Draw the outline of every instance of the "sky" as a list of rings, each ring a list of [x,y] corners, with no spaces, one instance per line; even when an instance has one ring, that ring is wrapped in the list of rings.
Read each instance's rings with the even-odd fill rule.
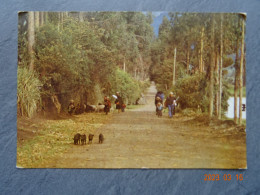
[[[153,12],[151,13],[155,16],[154,17],[152,25],[153,26],[155,35],[158,36],[159,31],[159,27],[163,20],[164,15],[165,16],[168,16],[168,12]]]

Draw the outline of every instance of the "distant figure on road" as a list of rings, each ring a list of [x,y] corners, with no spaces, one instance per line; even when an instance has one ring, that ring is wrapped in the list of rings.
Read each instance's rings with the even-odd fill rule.
[[[174,113],[175,113],[175,105],[176,99],[173,94],[173,92],[170,92],[170,93],[165,102],[165,107],[168,107],[168,114],[170,118],[172,118]]]
[[[68,112],[71,116],[72,114],[75,109],[74,100],[70,100],[70,102],[68,106]]]
[[[158,102],[157,107],[156,105],[157,111],[157,113],[156,113],[158,116],[159,117],[163,116],[162,115],[163,106],[161,102]]]
[[[157,116],[158,112],[158,106],[157,108],[158,103],[161,103],[162,105],[163,101],[162,100],[158,95],[155,99],[156,113]]]
[[[108,97],[106,95],[104,98],[104,106],[105,104],[104,111],[107,115],[109,111],[110,113],[111,103]]]
[[[116,94],[117,98],[115,102],[116,106],[116,109],[118,110],[118,114],[122,109],[123,101],[121,96],[120,95],[118,91]]]
[[[156,97],[160,97],[160,98],[162,101],[163,103],[165,95],[164,94],[162,91],[158,91],[155,96],[156,99]]]
[[[127,106],[123,103],[121,107],[121,111],[124,112],[126,107]]]

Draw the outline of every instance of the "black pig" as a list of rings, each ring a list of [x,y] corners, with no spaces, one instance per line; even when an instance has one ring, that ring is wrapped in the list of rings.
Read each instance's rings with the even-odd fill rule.
[[[80,144],[80,140],[81,136],[78,132],[76,135],[75,133],[73,140],[74,138],[74,143],[75,145]]]
[[[86,144],[86,135],[84,134],[82,135],[81,135],[80,139],[81,137],[81,144]]]
[[[88,136],[89,140],[89,144],[91,141],[91,144],[94,136],[93,134],[89,134],[89,138]]]
[[[99,143],[101,143],[102,144],[104,140],[104,138],[103,134],[99,134]]]

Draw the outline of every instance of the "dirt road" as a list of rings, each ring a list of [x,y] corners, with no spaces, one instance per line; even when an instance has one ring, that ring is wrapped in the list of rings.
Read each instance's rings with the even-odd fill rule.
[[[185,117],[177,114],[171,119],[167,117],[167,112],[164,112],[162,118],[158,118],[155,114],[154,97],[156,90],[155,86],[151,85],[146,94],[147,104],[136,109],[128,110],[123,113],[114,113],[112,119],[106,124],[101,127],[95,134],[93,143],[82,146],[72,145],[72,148],[60,158],[47,167],[68,168],[223,168],[227,169],[232,168],[246,168],[246,136],[245,132],[238,132],[234,133],[223,128],[217,129],[195,121],[190,117]],[[104,144],[98,144],[98,135],[101,131],[105,138]]]

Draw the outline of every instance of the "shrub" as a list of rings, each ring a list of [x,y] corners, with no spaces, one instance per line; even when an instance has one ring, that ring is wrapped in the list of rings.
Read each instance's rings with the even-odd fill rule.
[[[203,112],[207,112],[208,110],[209,103],[208,94],[209,90],[208,89],[208,83],[206,79],[205,75],[200,74],[196,74],[191,76],[187,76],[183,78],[178,80],[176,84],[172,89],[172,90],[176,95],[176,97],[179,97],[178,102],[180,105],[181,109],[192,108],[190,109],[198,110],[198,107]],[[222,103],[222,111],[226,111],[228,107],[227,101],[229,97],[229,94],[227,90],[227,84],[224,80],[223,82],[222,99],[221,105]]]
[[[117,91],[121,93],[122,98],[124,99],[125,103],[130,104],[134,104],[136,101],[140,96],[142,91],[142,87],[148,86],[146,85],[148,84],[143,84],[140,82],[132,78],[131,75],[125,72],[118,68],[117,67],[115,74],[113,78],[111,78],[112,88],[110,92],[111,94],[109,95],[115,94]]]
[[[187,76],[183,78],[178,80],[174,88],[173,87],[173,91],[179,98],[179,100],[178,101],[182,109],[187,108],[195,108],[195,110],[198,106],[203,106],[202,104],[204,96],[205,96],[206,80],[204,76],[202,75],[196,75],[192,76]]]
[[[40,89],[42,86],[41,82],[33,71],[29,71],[27,68],[23,67],[18,67],[18,76],[17,97],[17,104],[18,114],[22,115],[23,116],[32,117],[35,112],[37,109],[37,107],[41,101],[41,96]]]

